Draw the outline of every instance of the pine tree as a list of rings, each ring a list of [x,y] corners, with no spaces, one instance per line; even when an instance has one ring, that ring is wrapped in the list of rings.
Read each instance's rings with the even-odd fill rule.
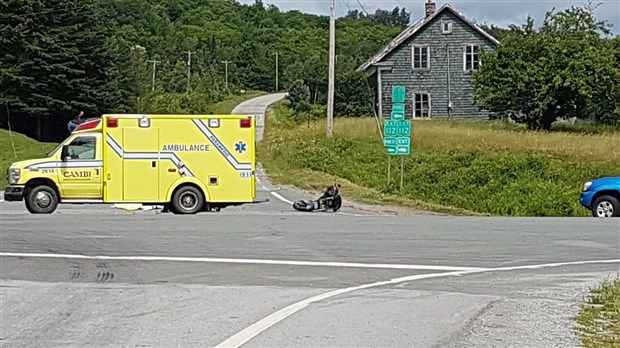
[[[55,122],[65,122],[83,109],[87,115],[98,115],[112,103],[106,90],[108,79],[106,68],[114,63],[106,49],[106,38],[108,34],[94,3],[90,0],[56,0],[48,1],[18,0],[1,0],[0,5],[0,44],[7,52],[0,62],[1,102],[10,102],[14,115],[36,116],[40,128],[40,117],[53,117]],[[34,134],[41,136],[41,128]]]

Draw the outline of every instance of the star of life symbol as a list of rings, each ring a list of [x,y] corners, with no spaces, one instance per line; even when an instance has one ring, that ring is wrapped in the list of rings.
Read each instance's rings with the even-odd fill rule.
[[[244,153],[242,152],[246,151],[246,144],[244,142],[240,141],[239,142],[235,144],[235,151],[239,152],[240,153]]]

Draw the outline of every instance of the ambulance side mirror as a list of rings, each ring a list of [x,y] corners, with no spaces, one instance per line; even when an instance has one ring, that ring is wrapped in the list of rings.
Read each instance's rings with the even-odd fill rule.
[[[61,160],[64,162],[68,161],[71,157],[69,154],[69,149],[68,145],[64,145],[62,148],[61,153]]]

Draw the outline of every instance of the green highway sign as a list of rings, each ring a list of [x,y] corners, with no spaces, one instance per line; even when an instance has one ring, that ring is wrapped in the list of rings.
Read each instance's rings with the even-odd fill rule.
[[[394,146],[398,145],[398,139],[400,138],[390,137],[385,137],[384,140],[384,146]]]
[[[388,155],[406,155],[410,154],[411,138],[411,120],[405,120],[405,107],[406,91],[405,86],[392,86],[392,103],[391,120],[384,120],[384,144]]]
[[[410,153],[410,147],[409,145],[403,146],[400,145],[396,147],[396,151],[398,155],[409,155]]]
[[[393,103],[392,108],[392,112],[396,112],[400,113],[404,115],[405,111],[405,104],[403,103]]]
[[[410,153],[410,147],[409,145],[405,146],[397,145],[399,146],[386,146],[388,156],[389,155],[409,155]]]
[[[396,128],[397,128],[396,133],[397,136],[410,136],[411,132],[411,121],[407,120],[407,121],[402,120],[404,121],[397,121]]]
[[[392,91],[392,102],[395,103],[404,103],[405,101],[405,87],[403,86],[393,86]]]
[[[404,113],[402,113],[398,111],[392,111],[391,114],[391,119],[396,121],[397,120],[404,120]]]
[[[386,137],[391,136],[396,136],[398,128],[397,127],[397,122],[399,121],[394,121],[386,120],[384,126],[384,133]]]

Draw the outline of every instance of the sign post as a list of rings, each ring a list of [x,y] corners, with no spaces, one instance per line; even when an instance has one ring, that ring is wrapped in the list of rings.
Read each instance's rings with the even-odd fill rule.
[[[391,156],[400,156],[409,155],[411,151],[411,120],[405,120],[405,101],[406,91],[404,86],[393,86],[392,91],[392,106],[391,119],[384,122],[384,145],[389,156],[388,163],[388,185],[390,181],[391,169]],[[400,190],[402,194],[404,182],[404,157],[401,157]]]

